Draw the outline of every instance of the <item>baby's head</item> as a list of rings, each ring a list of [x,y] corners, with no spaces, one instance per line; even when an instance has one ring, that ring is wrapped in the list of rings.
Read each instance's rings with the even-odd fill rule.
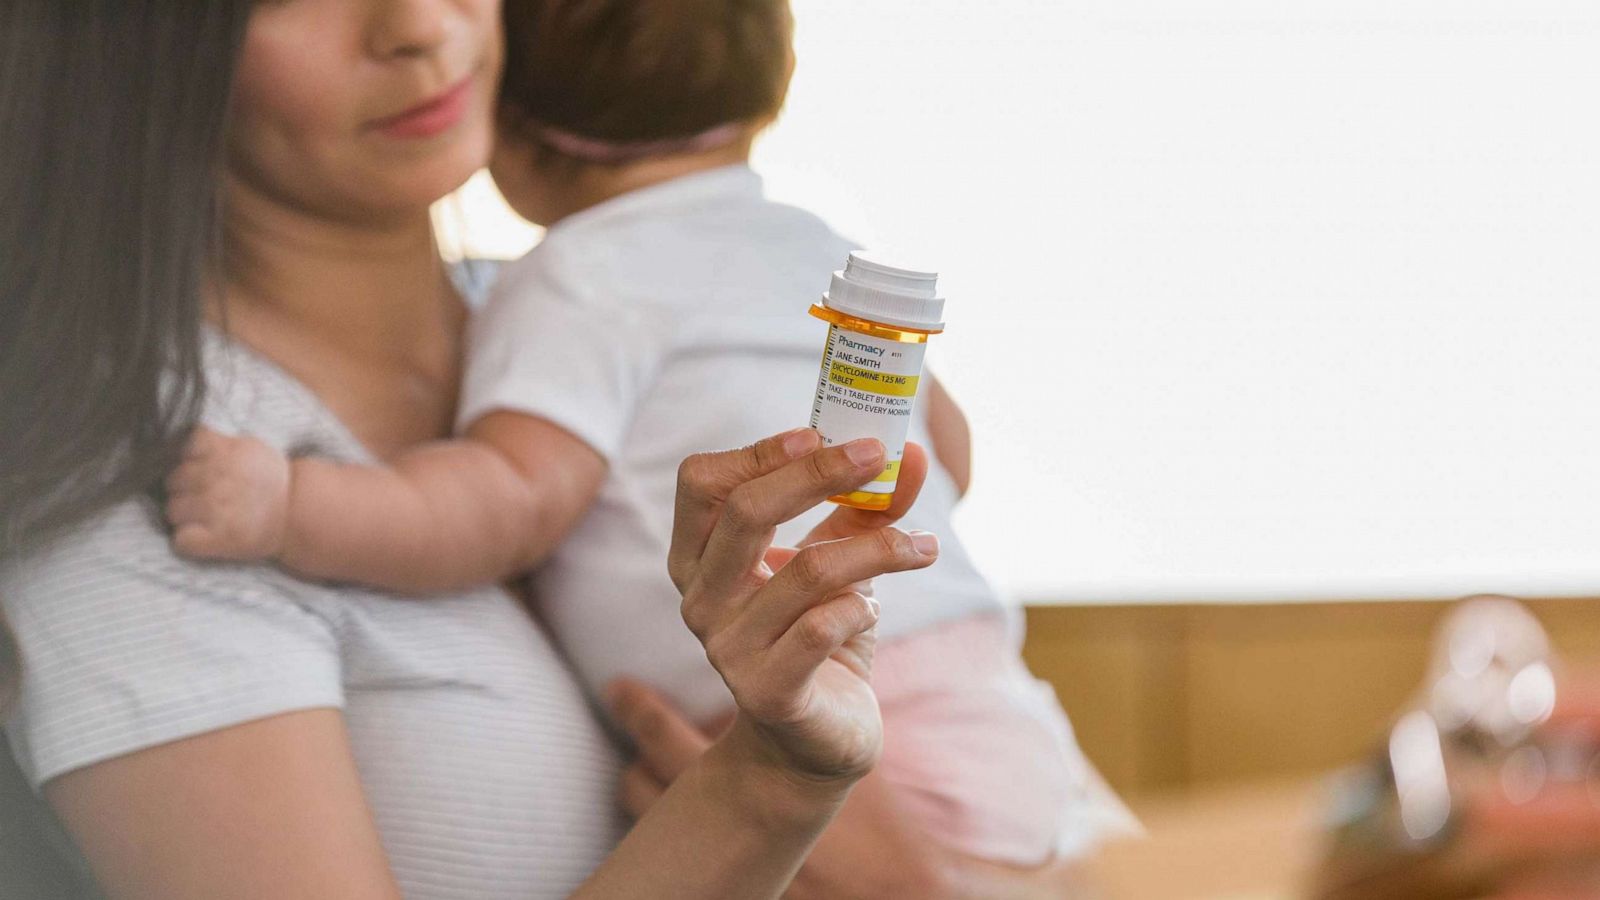
[[[615,195],[690,172],[746,160],[755,134],[781,110],[793,67],[792,20],[788,0],[507,0],[505,7],[507,59],[499,106],[500,135],[491,170],[507,200],[525,217],[545,225]]]

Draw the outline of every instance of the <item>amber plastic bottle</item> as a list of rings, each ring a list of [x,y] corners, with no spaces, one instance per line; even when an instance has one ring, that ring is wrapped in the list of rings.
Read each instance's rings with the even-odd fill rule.
[[[830,289],[810,313],[830,324],[810,425],[820,433],[827,447],[875,436],[888,451],[888,465],[875,480],[853,492],[829,498],[836,503],[862,509],[883,510],[892,504],[929,336],[943,332],[943,299],[937,296],[937,274],[906,269],[885,264],[869,253],[852,253],[843,270],[834,273]]]

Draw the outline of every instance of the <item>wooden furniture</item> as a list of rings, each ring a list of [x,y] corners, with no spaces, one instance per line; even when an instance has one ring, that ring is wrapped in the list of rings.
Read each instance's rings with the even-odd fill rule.
[[[1150,833],[1146,839],[1120,841],[1106,846],[1088,867],[1105,900],[1290,900],[1300,897],[1322,844],[1319,823],[1324,807],[1324,786],[1319,779],[1290,779],[1198,791],[1182,797],[1136,801],[1131,804]]]
[[[1029,636],[1024,655],[1036,675],[1054,684],[1087,753],[1118,791],[1133,796],[1320,772],[1345,764],[1366,752],[1424,677],[1434,625],[1449,605],[1441,601],[1249,605],[1034,606],[1028,609]],[[1600,662],[1600,600],[1542,600],[1528,604],[1546,626],[1568,664]]]

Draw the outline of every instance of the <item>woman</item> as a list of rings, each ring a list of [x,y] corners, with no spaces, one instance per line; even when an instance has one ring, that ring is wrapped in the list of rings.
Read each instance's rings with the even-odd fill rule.
[[[855,465],[802,432],[685,464],[671,567],[690,620],[743,706],[735,726],[710,746],[638,686],[621,686],[609,700],[642,754],[623,780],[624,799],[643,816],[626,835],[612,810],[620,761],[548,641],[505,593],[484,589],[430,604],[292,579],[266,567],[196,566],[173,557],[150,498],[197,420],[346,459],[368,459],[446,435],[455,403],[460,335],[474,288],[469,272],[447,270],[436,254],[427,208],[485,163],[490,145],[489,101],[499,63],[495,0],[80,0],[7,0],[0,4],[0,411],[0,597],[16,638],[0,640],[0,672],[16,699],[7,727],[13,751],[103,888],[114,897],[776,897],[880,749],[875,705],[866,684],[874,607],[855,585],[876,574],[928,564],[881,516],[838,515],[797,565],[767,546],[771,530],[730,529],[717,512],[735,490],[771,525],[870,477],[882,460]],[[797,896],[1058,896],[1059,873],[1019,874],[926,857],[867,787],[796,887]]]

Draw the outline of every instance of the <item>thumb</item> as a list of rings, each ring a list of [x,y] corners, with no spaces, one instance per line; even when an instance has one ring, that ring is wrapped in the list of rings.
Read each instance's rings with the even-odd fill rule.
[[[632,679],[620,679],[608,685],[605,692],[606,702],[618,724],[634,741],[639,757],[638,762],[662,783],[669,783],[696,761],[711,744],[710,738],[692,724],[653,689]]]
[[[894,524],[907,513],[917,498],[928,474],[929,458],[921,445],[911,442],[905,445],[895,492],[890,507],[879,512],[839,506],[800,542],[802,546],[869,533]]]

